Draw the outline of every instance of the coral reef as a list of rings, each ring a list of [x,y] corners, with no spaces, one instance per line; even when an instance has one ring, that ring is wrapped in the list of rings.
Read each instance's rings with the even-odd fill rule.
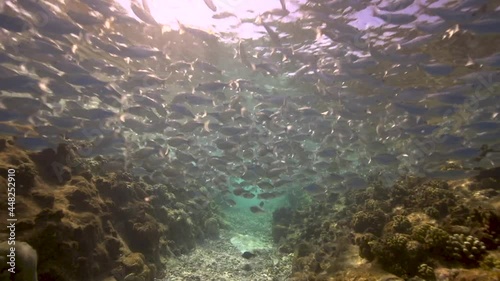
[[[219,238],[220,233],[220,229],[218,221],[214,217],[207,219],[204,224],[205,226],[207,236],[213,238]]]
[[[474,271],[458,270],[467,281],[473,273],[482,276],[496,276],[498,279],[480,279],[484,280],[498,280],[499,275],[488,272],[497,268],[500,226],[500,197],[498,192],[491,191],[500,183],[498,178],[488,177],[497,173],[482,172],[480,177],[466,180],[449,182],[406,176],[397,181],[393,186],[385,187],[374,177],[366,189],[346,191],[335,204],[322,200],[298,210],[277,210],[273,218],[273,234],[274,240],[281,252],[294,253],[294,272],[292,280],[351,280],[344,277],[357,268],[366,273],[361,277],[371,280],[363,264],[369,263],[404,279],[419,280],[461,280],[438,274],[444,268],[475,268]],[[356,248],[346,245],[349,240]]]
[[[435,278],[434,269],[430,266],[426,264],[422,264],[418,266],[417,271],[417,276],[425,280],[435,280]]]
[[[471,235],[466,236],[463,234],[455,234],[449,236],[446,247],[446,252],[450,257],[467,264],[472,264],[477,266],[482,259],[482,258],[486,253],[486,248],[483,242],[481,242],[478,238]]]
[[[217,237],[218,226],[216,209],[209,206],[202,207],[185,189],[177,189],[167,186],[152,186],[122,171],[106,174],[95,174],[90,169],[92,160],[88,161],[77,157],[72,146],[67,144],[59,145],[58,150],[46,149],[36,153],[27,153],[13,145],[11,139],[2,139],[3,150],[0,156],[0,176],[6,177],[8,168],[16,168],[16,216],[18,220],[16,225],[17,239],[28,242],[38,253],[38,281],[93,280],[120,280],[149,281],[165,276],[165,257],[187,252],[195,247],[197,241],[207,237]],[[6,192],[3,188],[0,194],[1,208],[6,209]],[[7,234],[1,232],[0,239],[5,240]],[[0,218],[6,220],[6,214],[2,211]]]

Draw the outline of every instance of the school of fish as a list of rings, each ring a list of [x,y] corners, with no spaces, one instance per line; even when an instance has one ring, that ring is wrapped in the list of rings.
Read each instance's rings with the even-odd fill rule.
[[[282,196],[289,190],[300,189],[320,198],[326,193],[366,187],[371,180],[381,180],[388,184],[401,177],[409,174],[450,180],[470,177],[482,169],[498,166],[500,162],[500,2],[484,0],[429,1],[413,0],[383,0],[379,1],[341,0],[276,1],[277,8],[248,18],[239,18],[239,25],[249,24],[262,35],[256,39],[239,38],[236,32],[212,32],[178,23],[178,27],[163,26],[152,15],[147,1],[131,0],[132,15],[114,1],[102,0],[63,1],[8,0],[0,2],[0,135],[15,136],[15,144],[28,150],[36,151],[65,142],[76,145],[81,158],[101,158],[103,173],[122,169],[152,184],[169,184],[179,188],[206,187],[192,190],[194,196],[206,198],[221,194],[229,205],[235,204],[232,196],[263,200],[249,210],[256,213],[265,211],[263,202]],[[216,0],[198,2],[199,9],[210,9],[215,20],[238,19],[238,14],[220,9]]]

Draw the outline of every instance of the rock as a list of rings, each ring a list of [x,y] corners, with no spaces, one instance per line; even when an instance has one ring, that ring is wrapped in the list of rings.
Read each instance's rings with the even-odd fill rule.
[[[437,281],[487,281],[500,280],[500,274],[498,271],[494,271],[477,269],[455,269],[443,268],[439,268],[435,270],[435,272]]]
[[[109,254],[110,258],[114,259],[118,258],[120,253],[121,243],[119,239],[112,236],[107,236],[105,239],[105,245],[106,249]]]
[[[218,238],[220,234],[220,231],[218,222],[215,218],[211,217],[205,221],[205,231],[208,237],[213,238]]]
[[[55,199],[54,195],[46,192],[43,192],[35,190],[31,194],[37,203],[44,208],[52,208],[54,204]]]
[[[4,151],[7,147],[8,146],[7,143],[7,139],[2,138],[1,140],[0,138],[0,151]]]
[[[120,259],[121,263],[119,267],[120,269],[120,275],[124,275],[123,280],[140,281],[153,280],[153,275],[150,268],[146,264],[144,255],[141,253],[129,253]],[[123,279],[118,276],[114,275],[118,279]]]
[[[15,245],[10,245],[6,242],[0,243],[0,265],[1,263],[0,272],[0,280],[25,281],[37,281],[38,279],[37,267],[38,259],[37,251],[31,247],[27,242],[16,241]],[[15,279],[9,279],[10,273],[6,270],[9,268],[7,256],[10,252],[11,247],[15,247],[15,268],[16,274],[12,275]]]
[[[17,173],[16,178],[16,183],[19,188],[16,189],[17,193],[22,194],[28,194],[30,190],[34,187],[35,183],[35,179],[38,173],[37,174],[36,168],[33,164],[29,163],[24,163],[20,165],[19,165],[16,172]]]
[[[281,245],[280,245],[278,249],[279,252],[285,254],[292,253],[293,251],[289,245],[285,244]]]
[[[246,259],[249,259],[255,257],[256,255],[248,251],[244,251],[246,252],[242,253],[242,257]]]
[[[305,242],[303,242],[298,244],[296,249],[295,250],[295,256],[298,257],[304,257],[309,255],[312,251],[310,245]]]
[[[288,229],[286,226],[280,225],[273,225],[272,232],[273,241],[276,243],[280,241],[281,238],[286,236]]]

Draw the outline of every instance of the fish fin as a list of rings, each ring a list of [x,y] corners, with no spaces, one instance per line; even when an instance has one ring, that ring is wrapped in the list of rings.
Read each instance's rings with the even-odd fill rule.
[[[216,12],[217,11],[217,7],[215,5],[212,0],[204,0],[204,1],[208,8],[214,12]]]
[[[185,27],[177,18],[176,20],[179,26],[179,34],[181,35],[185,33],[186,33]]]
[[[476,64],[473,59],[469,56],[468,55],[468,60],[466,64],[464,65],[467,66],[471,66]]]
[[[207,120],[204,124],[204,129],[206,132],[210,132],[209,123],[210,125],[210,120]]]
[[[262,24],[263,21],[261,15],[260,14],[256,17],[255,21],[255,24],[259,24],[258,25]]]
[[[147,0],[142,0],[142,4],[144,11],[150,15],[151,15],[151,11]]]

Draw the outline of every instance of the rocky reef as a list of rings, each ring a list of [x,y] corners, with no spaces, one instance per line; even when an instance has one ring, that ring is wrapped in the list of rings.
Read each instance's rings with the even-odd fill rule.
[[[99,167],[94,160],[90,161],[77,158],[72,145],[62,144],[55,150],[48,149],[35,153],[28,153],[14,146],[11,139],[0,139],[0,176],[6,179],[8,169],[12,168],[16,170],[16,240],[25,241],[35,249],[38,255],[38,281],[93,280],[104,280],[151,281],[165,276],[166,257],[185,253],[195,248],[197,241],[217,237],[219,227],[217,210],[212,204],[201,205],[189,193],[187,188],[176,188],[166,185],[150,185],[120,169],[110,173],[99,172]],[[7,209],[6,188],[0,190],[0,206],[3,210]],[[0,212],[0,219],[6,221],[7,212]],[[1,232],[0,239],[6,241],[7,233]]]
[[[500,280],[499,254],[500,238],[500,197],[498,172],[484,171],[479,176],[466,180],[450,182],[412,177],[404,177],[388,188],[376,180],[372,180],[366,189],[346,191],[343,195],[332,193],[324,199],[299,210],[284,208],[277,210],[273,217],[273,238],[282,253],[293,253],[293,280],[478,280]]]

